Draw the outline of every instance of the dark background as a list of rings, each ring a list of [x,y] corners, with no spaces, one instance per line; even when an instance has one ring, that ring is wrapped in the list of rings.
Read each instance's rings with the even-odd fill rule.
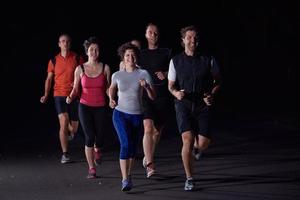
[[[94,35],[99,37],[101,41],[101,57],[103,61],[109,64],[113,71],[117,70],[119,61],[116,50],[119,45],[134,38],[142,40],[145,48],[144,34],[146,25],[150,22],[156,23],[160,26],[161,46],[172,48],[174,54],[181,52],[180,39],[180,29],[185,26],[194,24],[200,27],[200,47],[201,51],[215,56],[220,65],[224,81],[223,87],[218,97],[216,106],[217,114],[224,117],[238,117],[242,115],[263,116],[273,117],[280,115],[298,117],[299,111],[299,94],[298,84],[299,69],[297,59],[299,39],[299,14],[296,4],[286,1],[279,3],[274,2],[212,1],[188,1],[162,8],[158,2],[144,1],[134,6],[129,2],[119,3],[109,6],[101,6],[85,3],[79,4],[55,3],[46,2],[36,7],[25,8],[21,5],[9,8],[9,14],[1,17],[6,22],[2,24],[2,43],[5,51],[1,69],[2,100],[2,145],[13,143],[17,137],[24,141],[28,138],[34,138],[30,141],[37,142],[46,135],[57,134],[58,122],[52,99],[45,105],[39,104],[39,99],[44,91],[44,81],[46,77],[48,60],[58,53],[57,41],[60,34],[66,32],[70,34],[73,40],[73,49],[78,52],[83,53],[83,41],[89,37]]]

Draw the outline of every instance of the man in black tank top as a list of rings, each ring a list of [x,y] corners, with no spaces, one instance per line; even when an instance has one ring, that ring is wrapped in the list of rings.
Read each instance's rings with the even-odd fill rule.
[[[183,143],[182,150],[182,158],[186,176],[186,180],[184,188],[187,191],[194,189],[193,175],[192,173],[193,169],[192,152],[195,138],[197,148],[203,150],[207,148],[210,142],[210,129],[209,125],[210,113],[210,107],[213,103],[214,97],[219,89],[220,85],[220,76],[219,69],[215,60],[213,57],[201,56],[196,53],[196,49],[198,45],[198,37],[196,28],[193,26],[189,26],[181,29],[182,43],[184,47],[184,51],[171,59],[169,67],[168,79],[169,81],[169,90],[175,98],[175,106],[178,129],[181,134]]]

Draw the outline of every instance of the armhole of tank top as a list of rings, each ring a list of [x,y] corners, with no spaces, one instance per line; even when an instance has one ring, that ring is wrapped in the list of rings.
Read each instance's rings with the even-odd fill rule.
[[[84,75],[85,71],[83,64],[80,65],[80,66]]]

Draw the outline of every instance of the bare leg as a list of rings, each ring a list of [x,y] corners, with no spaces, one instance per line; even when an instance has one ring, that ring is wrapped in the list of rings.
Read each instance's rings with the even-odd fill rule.
[[[152,150],[153,158],[154,160],[154,155],[156,147],[158,144],[160,140],[162,131],[163,131],[163,127],[157,128],[154,127],[153,142],[153,146]]]
[[[93,147],[89,147],[85,146],[85,153],[89,168],[89,169],[94,168],[95,168],[94,159],[93,151],[94,149]]]
[[[202,151],[208,148],[209,145],[211,141],[210,139],[199,134],[198,133],[197,148],[201,151]]]
[[[153,155],[154,149],[153,151],[154,145],[153,137],[154,133],[154,127],[153,120],[149,119],[145,119],[143,123],[144,123],[144,132],[143,143],[143,147],[145,158],[148,164],[153,162]]]
[[[69,118],[67,113],[62,113],[58,115],[59,121],[60,126],[59,135],[61,146],[63,152],[68,152],[68,130]]]
[[[182,153],[182,159],[186,175],[187,178],[192,177],[193,173],[193,164],[192,153],[192,149],[194,141],[194,137],[191,131],[187,131],[182,133],[182,140],[183,144],[182,149],[181,155]]]
[[[128,175],[131,175],[132,168],[134,164],[134,159],[130,158],[132,159],[129,159],[128,173]]]
[[[70,121],[70,123],[68,125],[68,130],[70,134],[70,136],[71,134],[73,138],[78,129],[79,122],[77,121]]]
[[[120,159],[120,165],[122,177],[122,180],[128,179],[128,174],[129,170],[130,160],[128,159]]]

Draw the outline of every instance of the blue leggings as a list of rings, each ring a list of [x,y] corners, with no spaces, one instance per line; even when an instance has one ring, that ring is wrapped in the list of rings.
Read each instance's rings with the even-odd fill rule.
[[[143,115],[141,114],[129,114],[119,111],[115,109],[113,112],[113,123],[119,138],[120,144],[121,145],[120,152],[120,159],[126,159],[135,158],[136,154],[137,144],[139,140],[139,138],[143,132]]]

